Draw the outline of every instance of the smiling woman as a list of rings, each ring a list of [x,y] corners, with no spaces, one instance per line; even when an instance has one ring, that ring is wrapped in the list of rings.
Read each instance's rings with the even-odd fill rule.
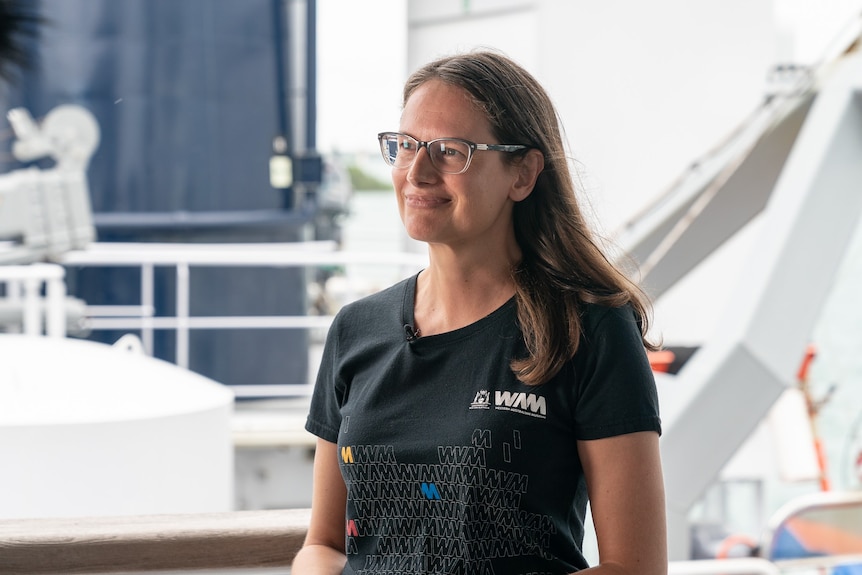
[[[577,205],[554,107],[538,82],[514,61],[496,52],[471,52],[431,62],[412,75],[405,85],[399,128],[379,135],[383,159],[390,167],[400,217],[409,236],[428,245],[429,265],[419,273],[341,309],[328,332],[306,428],[317,436],[311,521],[306,542],[293,564],[293,573],[422,572],[519,574],[529,572],[563,574],[590,568],[582,552],[586,505],[589,498],[601,552],[599,564],[590,572],[661,575],[667,571],[663,492],[658,446],[660,427],[655,386],[645,352],[648,305],[639,289],[606,261]]]

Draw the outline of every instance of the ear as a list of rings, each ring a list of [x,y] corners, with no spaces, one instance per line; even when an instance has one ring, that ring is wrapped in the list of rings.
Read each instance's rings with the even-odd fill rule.
[[[515,167],[515,177],[509,195],[510,199],[516,202],[524,200],[532,191],[535,185],[537,178],[544,168],[544,158],[542,153],[536,149],[531,149],[527,153]]]

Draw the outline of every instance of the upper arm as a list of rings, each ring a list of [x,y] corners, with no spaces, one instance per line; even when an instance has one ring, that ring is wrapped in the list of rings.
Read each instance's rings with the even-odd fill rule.
[[[338,466],[337,444],[318,438],[314,462],[311,518],[306,538],[305,545],[323,545],[344,552],[345,540],[345,526],[346,488]]]
[[[346,489],[338,467],[338,453],[336,444],[318,438],[315,455],[311,518],[304,544],[294,559],[290,571],[296,575],[334,575],[341,574],[346,561],[345,550],[345,521]]]
[[[615,567],[618,573],[636,573],[640,575],[664,575],[667,571],[667,544],[664,491],[659,449],[659,438],[657,432],[645,431],[594,440],[578,441],[578,450],[583,466],[597,538],[600,564]]]

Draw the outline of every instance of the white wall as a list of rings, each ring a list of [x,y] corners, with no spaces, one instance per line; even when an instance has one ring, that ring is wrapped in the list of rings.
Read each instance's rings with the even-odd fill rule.
[[[539,35],[541,31],[539,4],[534,0],[474,0],[470,2],[456,1],[427,3],[420,0],[412,0],[408,7],[408,67],[410,71],[438,57],[483,47],[501,50],[535,72],[541,57]]]
[[[543,67],[538,71],[556,98],[567,129],[575,157],[585,165],[588,191],[593,195],[606,228],[611,229],[666,188],[694,160],[732,130],[761,100],[766,73],[772,59],[772,29],[770,0],[657,0],[634,2],[620,0],[559,2],[543,1]]]
[[[401,92],[406,70],[406,3],[402,1],[384,0],[321,0],[317,2],[318,30],[317,34],[318,62],[318,148],[325,153],[336,152],[377,151],[376,133],[396,127],[400,116]]]
[[[862,0],[826,0],[815,2],[808,0],[773,0],[776,26],[776,46],[775,57],[777,62],[790,62],[806,65],[814,64],[836,47],[854,31],[851,21],[862,14]]]

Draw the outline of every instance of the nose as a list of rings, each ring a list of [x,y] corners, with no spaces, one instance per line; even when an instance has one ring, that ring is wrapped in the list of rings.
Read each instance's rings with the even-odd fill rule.
[[[428,146],[426,142],[421,142],[418,147],[414,160],[408,170],[407,178],[410,183],[415,185],[419,183],[431,181],[437,176],[437,172],[432,163]]]

